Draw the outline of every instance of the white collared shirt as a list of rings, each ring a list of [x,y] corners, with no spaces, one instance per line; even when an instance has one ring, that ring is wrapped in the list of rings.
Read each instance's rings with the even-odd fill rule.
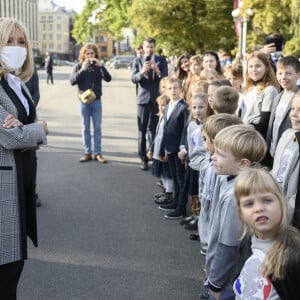
[[[8,74],[7,81],[10,87],[16,94],[20,100],[24,107],[28,117],[29,113],[29,106],[28,101],[24,95],[23,95],[21,87],[21,81],[18,77],[11,74]]]
[[[168,121],[173,111],[178,103],[181,99],[176,100],[178,101],[176,101],[171,102],[170,100],[167,113],[167,119]]]

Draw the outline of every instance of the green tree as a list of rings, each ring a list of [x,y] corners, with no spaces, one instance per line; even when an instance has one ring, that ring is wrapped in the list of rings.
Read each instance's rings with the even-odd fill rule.
[[[265,42],[265,37],[270,34],[277,32],[283,34],[288,42],[284,51],[286,53],[296,54],[296,48],[294,47],[291,53],[288,45],[292,42],[295,37],[294,35],[295,29],[293,29],[293,18],[296,19],[296,15],[297,13],[299,18],[299,7],[297,12],[295,8],[297,1],[299,6],[299,0],[267,0],[263,1],[259,0],[244,0],[242,9],[252,8],[254,13],[252,18],[249,23],[249,28],[247,37],[248,47],[248,53],[263,46]],[[299,20],[298,25],[299,27]]]
[[[158,48],[165,48],[169,54],[178,54],[184,51],[194,52],[206,50],[217,50],[221,48],[228,51],[237,48],[238,41],[234,31],[234,23],[231,14],[233,8],[232,1],[216,0],[142,0],[86,0],[86,4],[81,14],[76,16],[73,32],[73,37],[79,42],[86,42],[92,35],[93,31],[104,31],[118,42],[123,39],[122,32],[123,28],[131,28],[135,35],[135,45],[139,44],[147,35],[156,38]],[[267,35],[276,32],[282,33],[287,39],[285,53],[300,54],[300,30],[299,26],[300,18],[300,0],[243,0],[242,10],[253,8],[254,15],[249,19],[247,39],[248,53],[262,46]],[[95,24],[88,22],[89,18],[94,15],[96,21]]]
[[[131,4],[131,0],[111,0],[109,1],[105,1],[103,7],[100,12],[96,15],[98,22],[98,27],[116,40],[119,41],[124,38],[122,34],[122,30],[128,27],[129,23],[127,10]]]
[[[232,3],[227,1],[215,0],[187,0],[183,1],[173,0],[93,0],[87,0],[86,4],[80,16],[75,16],[75,24],[73,32],[73,37],[79,42],[84,42],[92,35],[92,31],[101,29],[119,42],[122,38],[122,29],[127,27],[131,28],[136,35],[135,45],[140,43],[144,37],[149,36],[155,37],[159,48],[164,48],[168,49],[170,53],[179,53],[185,51],[195,52],[200,50],[224,48],[228,50],[234,45],[235,39],[233,22],[231,17]],[[98,10],[95,16],[97,21],[94,25],[86,21],[91,17],[93,10]]]
[[[80,15],[79,16],[76,12],[73,16],[75,21],[74,23],[74,27],[72,31],[72,36],[79,44],[83,44],[89,41],[91,37],[92,37],[95,30],[95,24],[88,20],[92,20],[90,19],[96,16],[92,13],[98,9],[101,3],[101,0],[86,0],[86,2]]]

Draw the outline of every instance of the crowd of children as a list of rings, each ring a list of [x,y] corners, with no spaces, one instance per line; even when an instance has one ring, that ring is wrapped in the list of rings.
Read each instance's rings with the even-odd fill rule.
[[[201,299],[221,300],[230,299],[300,299],[299,277],[300,271],[300,189],[298,193],[300,182],[300,157],[299,153],[300,141],[300,85],[300,62],[296,57],[288,55],[278,60],[275,73],[268,55],[260,51],[248,54],[245,71],[237,61],[222,68],[217,54],[210,51],[200,55],[181,55],[178,61],[178,75],[161,79],[161,95],[157,100],[160,120],[157,129],[153,147],[152,174],[159,178],[164,192],[153,195],[166,219],[181,219],[180,224],[195,231],[189,238],[200,241],[200,253],[206,257],[205,269],[207,278],[204,291],[200,296]]]

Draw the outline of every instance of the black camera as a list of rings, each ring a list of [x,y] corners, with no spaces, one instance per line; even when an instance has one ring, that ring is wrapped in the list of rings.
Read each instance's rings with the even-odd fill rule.
[[[145,61],[148,62],[151,60],[151,56],[146,56]]]

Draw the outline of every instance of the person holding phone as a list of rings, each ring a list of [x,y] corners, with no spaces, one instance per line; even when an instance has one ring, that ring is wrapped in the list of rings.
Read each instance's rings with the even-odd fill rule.
[[[155,50],[156,43],[155,39],[149,37],[144,40],[143,44],[144,56],[138,57],[133,61],[131,78],[132,82],[138,85],[137,90],[137,111],[138,133],[138,151],[141,161],[141,170],[145,171],[149,169],[148,164],[146,135],[148,130],[148,145],[151,146],[155,133],[158,121],[158,107],[156,100],[159,95],[159,83],[162,77],[166,77],[168,74],[168,67],[165,57],[156,55]]]
[[[285,43],[285,39],[283,35],[279,33],[274,33],[270,35],[268,35],[265,39],[265,45],[262,49],[262,53],[263,52],[269,55],[269,59],[272,66],[275,72],[276,72],[276,66],[277,62],[282,56],[282,51],[284,47]]]

